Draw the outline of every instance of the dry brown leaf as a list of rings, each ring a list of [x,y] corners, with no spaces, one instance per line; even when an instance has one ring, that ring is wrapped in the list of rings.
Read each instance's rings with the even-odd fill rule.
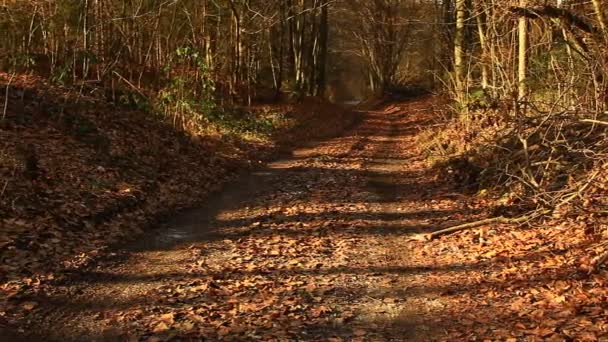
[[[353,335],[359,337],[361,337],[367,335],[367,331],[366,331],[362,329],[357,329],[353,331]]]
[[[170,328],[168,324],[164,322],[161,322],[156,325],[155,326],[152,331],[155,333],[161,333],[166,331],[170,329]]]

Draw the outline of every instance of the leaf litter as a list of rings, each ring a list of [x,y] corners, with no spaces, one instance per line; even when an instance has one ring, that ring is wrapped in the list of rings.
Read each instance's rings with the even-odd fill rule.
[[[600,341],[608,338],[608,271],[601,267],[592,273],[594,256],[603,254],[605,247],[584,233],[589,223],[553,219],[538,227],[517,228],[506,225],[493,225],[442,237],[432,241],[418,241],[411,237],[457,223],[472,221],[492,215],[493,203],[485,197],[457,193],[458,185],[446,182],[429,170],[426,160],[414,152],[415,135],[433,122],[436,98],[429,97],[368,112],[362,124],[342,137],[294,152],[293,158],[268,165],[270,170],[278,170],[267,183],[219,212],[213,222],[214,233],[202,240],[161,250],[125,252],[125,258],[111,259],[83,268],[80,275],[42,288],[43,295],[19,303],[34,319],[18,322],[57,339],[104,336],[143,341],[198,340],[329,341],[450,340],[565,341]],[[100,303],[113,296],[119,298],[105,306]],[[62,299],[68,302],[58,306],[52,301]]]

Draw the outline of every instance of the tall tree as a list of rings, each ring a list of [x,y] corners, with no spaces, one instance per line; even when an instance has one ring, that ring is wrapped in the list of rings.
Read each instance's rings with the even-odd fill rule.
[[[465,57],[464,59],[465,51],[465,23],[467,10],[466,5],[466,0],[456,0],[455,4],[456,20],[456,27],[454,37],[454,79],[456,96],[457,100],[462,106],[466,106],[466,82]]]
[[[518,20],[518,101],[523,101],[527,94],[527,72],[528,58],[527,54],[528,50],[528,37],[527,20],[525,16],[520,16]],[[519,0],[519,4],[522,8],[526,6],[526,0]]]

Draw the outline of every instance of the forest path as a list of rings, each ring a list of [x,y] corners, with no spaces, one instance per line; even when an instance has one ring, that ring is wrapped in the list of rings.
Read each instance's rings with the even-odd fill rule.
[[[35,301],[39,307],[22,326],[29,339],[98,341],[135,340],[155,341],[174,340],[210,340],[243,341],[247,340],[372,341],[427,340],[440,333],[435,313],[443,309],[440,300],[420,291],[410,291],[413,285],[424,283],[432,269],[408,259],[409,249],[416,245],[409,240],[412,234],[428,231],[464,208],[449,193],[447,185],[433,181],[422,157],[413,152],[416,135],[432,121],[432,98],[423,98],[366,112],[362,123],[341,137],[295,151],[291,158],[275,162],[245,177],[210,198],[206,207],[181,214],[164,227],[134,243],[123,247],[93,267],[68,276],[47,287]]]

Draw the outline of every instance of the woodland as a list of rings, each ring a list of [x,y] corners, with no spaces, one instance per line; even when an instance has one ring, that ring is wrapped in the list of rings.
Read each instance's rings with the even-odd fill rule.
[[[606,341],[608,335],[608,0],[5,0],[0,2],[0,341]]]

